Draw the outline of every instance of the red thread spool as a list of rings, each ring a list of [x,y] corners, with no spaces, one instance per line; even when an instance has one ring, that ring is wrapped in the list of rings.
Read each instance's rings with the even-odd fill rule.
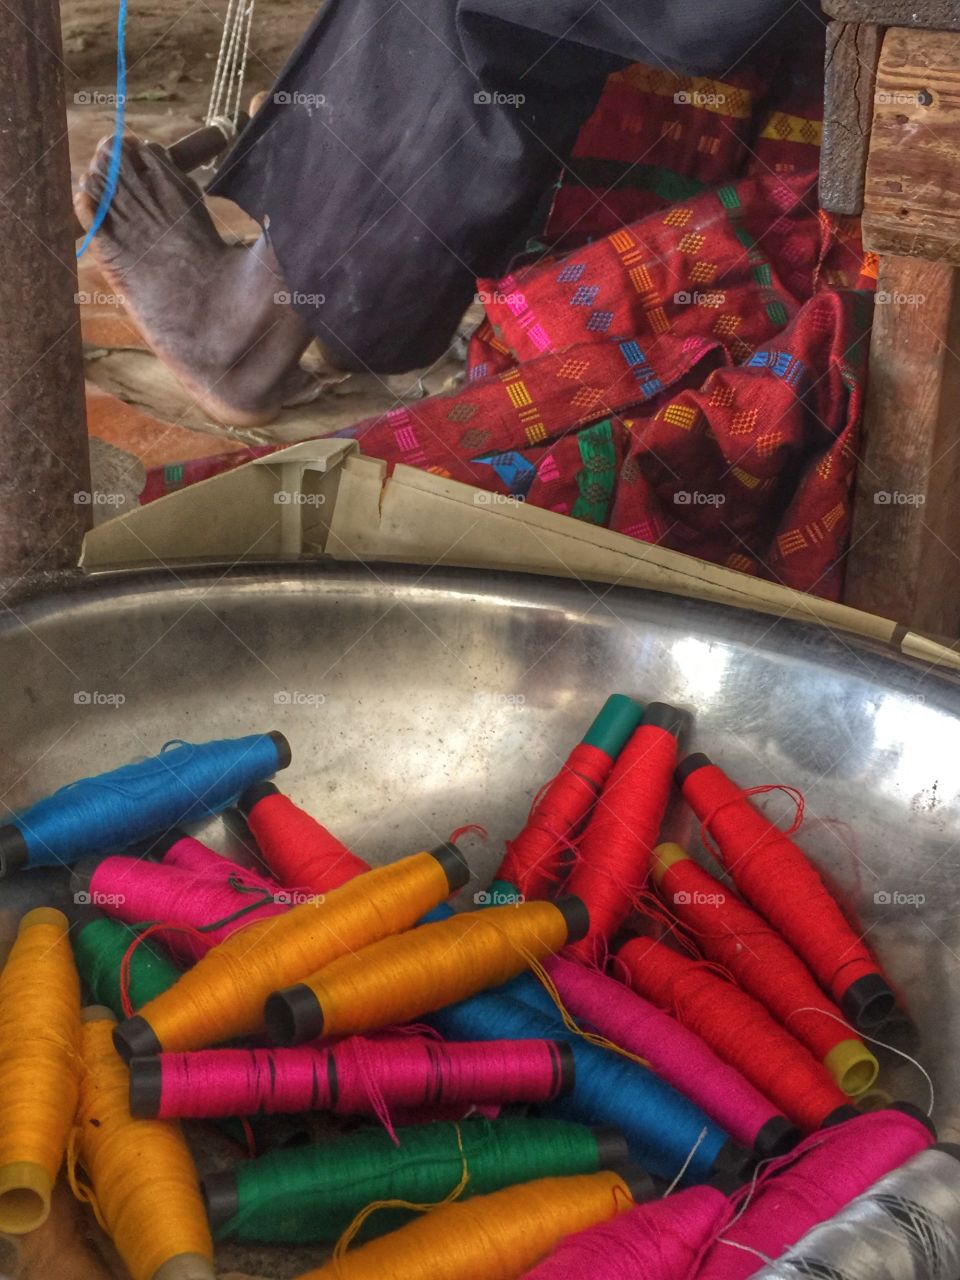
[[[736,1068],[793,1121],[808,1131],[818,1128],[838,1110],[848,1105],[848,1100],[823,1067],[750,996],[699,962],[688,958],[651,939],[638,938],[626,943],[617,956],[626,965],[631,987],[672,1014],[709,1044],[719,1056]]]
[[[506,882],[526,898],[549,896],[556,888],[563,874],[565,858],[626,743],[641,721],[643,709],[636,701],[623,694],[610,696],[582,740],[572,751],[558,773],[535,797],[526,825],[513,841],[507,842],[505,855],[495,880]]]
[[[264,858],[274,875],[289,889],[301,889],[308,894],[325,893],[339,887],[369,868],[367,863],[355,855],[334,835],[270,783],[260,783],[248,788],[240,798],[239,805]]]
[[[875,1058],[848,1029],[839,1009],[823,994],[806,965],[772,928],[755,912],[695,862],[676,844],[666,843],[655,849],[652,875],[666,904],[693,936],[704,956],[725,968],[744,991],[753,996],[822,1063],[845,1093],[858,1096],[874,1083],[879,1069]]]
[[[684,713],[664,703],[651,703],[647,708],[641,726],[636,730],[615,763],[579,845],[579,858],[567,882],[566,892],[583,900],[590,915],[590,929],[584,938],[569,948],[570,954],[586,963],[602,960],[606,944],[629,913],[633,899],[644,884],[669,797],[677,750],[677,739],[685,721]]]
[[[833,996],[848,1020],[861,1030],[871,1030],[882,1024],[895,1010],[895,996],[872,955],[845,917],[805,853],[751,804],[745,793],[703,754],[688,756],[677,769],[677,781],[703,827],[716,841],[725,865],[739,890],[807,963],[820,985]]]

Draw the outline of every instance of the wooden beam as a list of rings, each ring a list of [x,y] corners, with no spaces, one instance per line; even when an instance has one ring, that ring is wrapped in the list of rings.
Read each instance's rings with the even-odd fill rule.
[[[957,515],[960,469],[960,278],[950,265],[903,257],[881,259],[871,344],[869,382],[855,494],[853,532],[846,573],[845,603],[897,620],[917,630],[955,638],[960,636],[960,520]]]
[[[884,26],[896,26],[926,28],[937,30],[960,30],[960,7],[955,0],[822,0],[822,8],[829,17],[846,22],[869,23]]]
[[[822,209],[839,215],[856,216],[862,212],[868,147],[874,107],[875,80],[881,42],[881,28],[870,24],[834,22],[828,23],[825,62],[825,94],[824,127],[820,160],[819,199]]]
[[[874,114],[866,173],[863,224],[864,246],[876,252],[926,257],[960,266],[960,33],[891,28],[884,37],[877,71]]]

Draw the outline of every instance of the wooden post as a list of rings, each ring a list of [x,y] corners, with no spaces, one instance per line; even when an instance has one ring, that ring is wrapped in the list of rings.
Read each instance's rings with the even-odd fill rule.
[[[10,578],[75,565],[91,513],[89,467],[74,242],[58,0],[4,0],[0,5],[0,73],[3,89],[0,110],[0,575]]]

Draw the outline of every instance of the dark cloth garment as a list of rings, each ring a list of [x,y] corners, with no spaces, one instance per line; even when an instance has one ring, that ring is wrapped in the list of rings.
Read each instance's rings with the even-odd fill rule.
[[[579,129],[596,105],[608,73],[637,60],[690,73],[727,74],[746,58],[761,58],[766,44],[788,42],[805,26],[823,22],[813,0],[435,0],[327,0],[278,79],[273,92],[220,169],[210,192],[234,200],[265,227],[296,309],[336,362],[346,367],[393,373],[427,364],[441,356],[476,287],[475,277],[500,275],[536,225],[545,194],[558,177]]]

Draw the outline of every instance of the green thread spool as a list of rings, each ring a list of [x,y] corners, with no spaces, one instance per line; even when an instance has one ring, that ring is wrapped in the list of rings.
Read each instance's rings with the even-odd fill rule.
[[[423,1204],[440,1202],[459,1184],[465,1160],[470,1178],[461,1198],[546,1176],[594,1172],[627,1161],[626,1142],[618,1131],[547,1119],[514,1118],[498,1120],[469,1119],[458,1124],[441,1121],[398,1129],[399,1147],[383,1129],[362,1130],[348,1137],[306,1147],[280,1150],[205,1179],[203,1187],[215,1239],[281,1243],[327,1243],[336,1241],[361,1209],[376,1200],[397,1199]],[[394,1208],[376,1211],[363,1225],[357,1240],[368,1239],[395,1229],[417,1215],[409,1211]]]
[[[74,955],[81,978],[91,997],[90,1003],[109,1007],[120,1020],[126,1017],[121,998],[120,970],[123,957],[135,937],[127,925],[107,917],[100,917],[90,921],[80,929],[73,942]],[[155,996],[170,988],[181,975],[181,971],[153,938],[149,938],[135,949],[130,959],[129,978],[129,994],[134,1010],[138,1009]]]

